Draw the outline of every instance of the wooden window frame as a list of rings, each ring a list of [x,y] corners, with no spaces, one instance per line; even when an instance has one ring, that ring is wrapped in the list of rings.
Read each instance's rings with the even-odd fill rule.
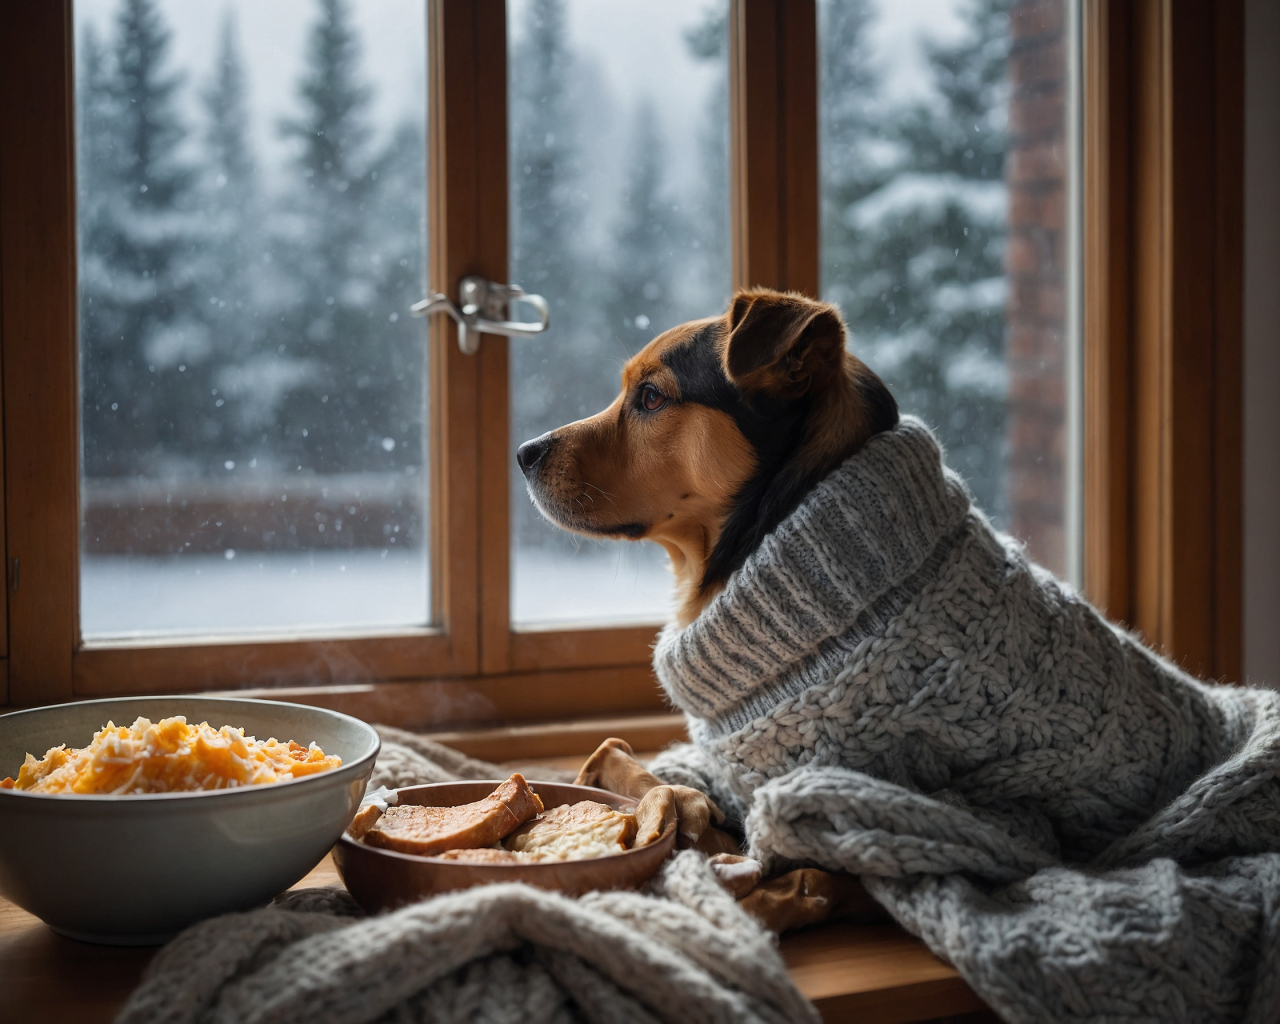
[[[1086,0],[1084,11],[1084,128],[1085,590],[1097,605],[1197,674],[1231,682],[1241,680],[1242,531],[1243,85],[1243,0]]]
[[[663,705],[648,662],[654,627],[514,630],[510,622],[508,341],[486,335],[476,356],[462,356],[443,317],[429,325],[434,628],[382,636],[288,640],[83,645],[78,638],[78,464],[72,21],[70,1],[0,5],[0,339],[4,501],[0,506],[7,585],[0,589],[0,704],[17,707],[98,696],[237,687],[250,678],[278,696],[335,706],[379,721],[436,727],[657,712]],[[1240,0],[1082,0],[1084,65],[1085,587],[1094,601],[1194,668],[1234,679],[1239,675],[1242,12]],[[818,68],[814,0],[729,0],[733,282],[819,294]],[[502,0],[429,0],[431,284],[449,294],[466,273],[507,278],[506,9]]]

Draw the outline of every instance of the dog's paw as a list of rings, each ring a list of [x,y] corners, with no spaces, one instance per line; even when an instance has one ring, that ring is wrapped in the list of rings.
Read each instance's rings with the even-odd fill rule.
[[[724,814],[711,799],[699,791],[685,786],[660,785],[646,792],[636,811],[638,830],[635,846],[643,846],[655,841],[661,836],[670,823],[675,822],[677,830],[677,846],[682,849],[694,846],[713,821],[718,824],[724,821]]]
[[[636,760],[629,744],[620,738],[612,737],[603,741],[583,765],[575,781],[576,785],[591,786],[639,799],[661,782]]]
[[[755,889],[762,876],[762,864],[753,858],[726,853],[720,853],[710,858],[709,863],[720,884],[736,899],[741,899]]]

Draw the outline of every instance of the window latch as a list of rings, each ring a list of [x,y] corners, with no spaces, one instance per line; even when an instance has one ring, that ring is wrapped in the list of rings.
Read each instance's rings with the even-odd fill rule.
[[[442,293],[429,292],[427,298],[411,306],[411,315],[423,317],[442,311],[456,321],[459,347],[462,354],[472,355],[477,352],[481,333],[517,337],[531,336],[546,331],[549,325],[549,307],[543,296],[526,293],[520,286],[495,283],[480,276],[468,276],[459,283],[459,303],[455,303]],[[511,320],[511,307],[518,304],[531,307],[537,315],[537,320]]]

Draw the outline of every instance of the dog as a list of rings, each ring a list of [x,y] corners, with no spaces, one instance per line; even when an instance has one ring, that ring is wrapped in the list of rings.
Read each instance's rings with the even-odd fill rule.
[[[893,394],[875,373],[846,349],[844,324],[837,307],[796,294],[754,288],[736,293],[723,316],[685,323],[658,336],[623,366],[621,392],[605,410],[521,444],[516,456],[534,504],[553,524],[590,537],[654,541],[667,549],[677,586],[676,622],[683,627],[693,620],[755,548],[823,477],[880,432],[896,427],[900,415]]]
[[[553,524],[588,537],[654,541],[666,549],[676,581],[676,621],[681,627],[693,621],[747,557],[826,475],[880,432],[893,429],[900,419],[896,401],[882,379],[847,349],[844,323],[837,307],[793,293],[753,289],[736,292],[723,315],[682,324],[662,333],[623,366],[621,392],[604,411],[522,443],[515,454],[534,504]],[[624,741],[610,738],[585,763],[577,781],[656,802],[668,820],[678,821],[681,846],[696,846],[713,857],[728,886],[760,920],[778,932],[838,914],[872,919],[882,912],[853,879],[806,868],[763,883],[741,856],[733,839],[713,826],[725,817],[708,796],[684,786],[666,786],[642,767]]]
[[[1070,585],[1029,560],[1021,544],[992,525],[924,422],[899,412],[883,381],[845,349],[845,331],[835,308],[800,296],[755,290],[736,294],[724,315],[668,330],[625,366],[622,392],[606,411],[522,445],[518,455],[537,505],[557,524],[592,535],[656,540],[669,551],[679,587],[677,618],[656,637],[653,670],[671,703],[684,711],[692,743],[670,746],[645,769],[621,740],[608,741],[584,766],[579,780],[645,797],[651,818],[675,823],[681,839],[712,855],[712,868],[747,911],[779,931],[837,914],[872,915],[881,904],[900,923],[989,980],[993,997],[1026,990],[1023,1017],[1072,1001],[1084,990],[1159,989],[1172,979],[1184,1005],[1225,1006],[1228,996],[1203,994],[1242,963],[1250,965],[1229,988],[1241,1005],[1268,998],[1263,933],[1240,924],[1242,906],[1264,921],[1280,853],[1280,698],[1268,689],[1206,685],[1109,620]],[[735,855],[729,845],[740,827],[758,861]],[[1162,907],[1161,933],[1179,939],[1149,941],[1151,908]],[[837,874],[809,867],[761,882],[760,872],[817,863]],[[1138,997],[1159,1017],[1165,996]],[[1189,962],[1215,965],[1187,975]]]

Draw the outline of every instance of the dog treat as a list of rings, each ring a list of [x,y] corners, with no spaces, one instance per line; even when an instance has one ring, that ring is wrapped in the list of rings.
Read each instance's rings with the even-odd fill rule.
[[[543,859],[539,856],[510,851],[503,848],[486,847],[475,849],[456,849],[448,850],[436,855],[440,859],[458,862],[488,864],[515,864],[536,862]]]
[[[68,750],[65,744],[49,749],[41,760],[28,753],[16,779],[0,779],[0,787],[48,794],[125,795],[212,790],[278,782],[322,772],[342,765],[341,757],[325,754],[314,742],[307,748],[293,741],[258,740],[229,725],[215,731],[207,722],[192,726],[180,715],[154,723],[140,716],[130,728],[108,723],[86,747]]]
[[[347,830],[351,837],[377,847],[458,862],[501,865],[591,859],[617,854],[632,848],[637,836],[637,817],[592,800],[546,809],[521,775],[515,774],[493,793],[479,801],[451,808],[404,804],[383,808],[375,802],[361,810]]]
[[[636,817],[594,801],[582,801],[574,804],[554,807],[515,831],[505,842],[505,849],[549,860],[567,860],[597,858],[623,852],[629,848],[637,834]]]
[[[389,807],[364,834],[363,841],[371,845],[404,853],[431,856],[447,850],[480,848],[493,846],[543,810],[543,804],[518,772],[482,800],[456,807],[440,807],[405,805]]]
[[[381,816],[383,812],[382,808],[374,804],[371,804],[362,808],[355,816],[346,831],[355,839],[360,840]]]

